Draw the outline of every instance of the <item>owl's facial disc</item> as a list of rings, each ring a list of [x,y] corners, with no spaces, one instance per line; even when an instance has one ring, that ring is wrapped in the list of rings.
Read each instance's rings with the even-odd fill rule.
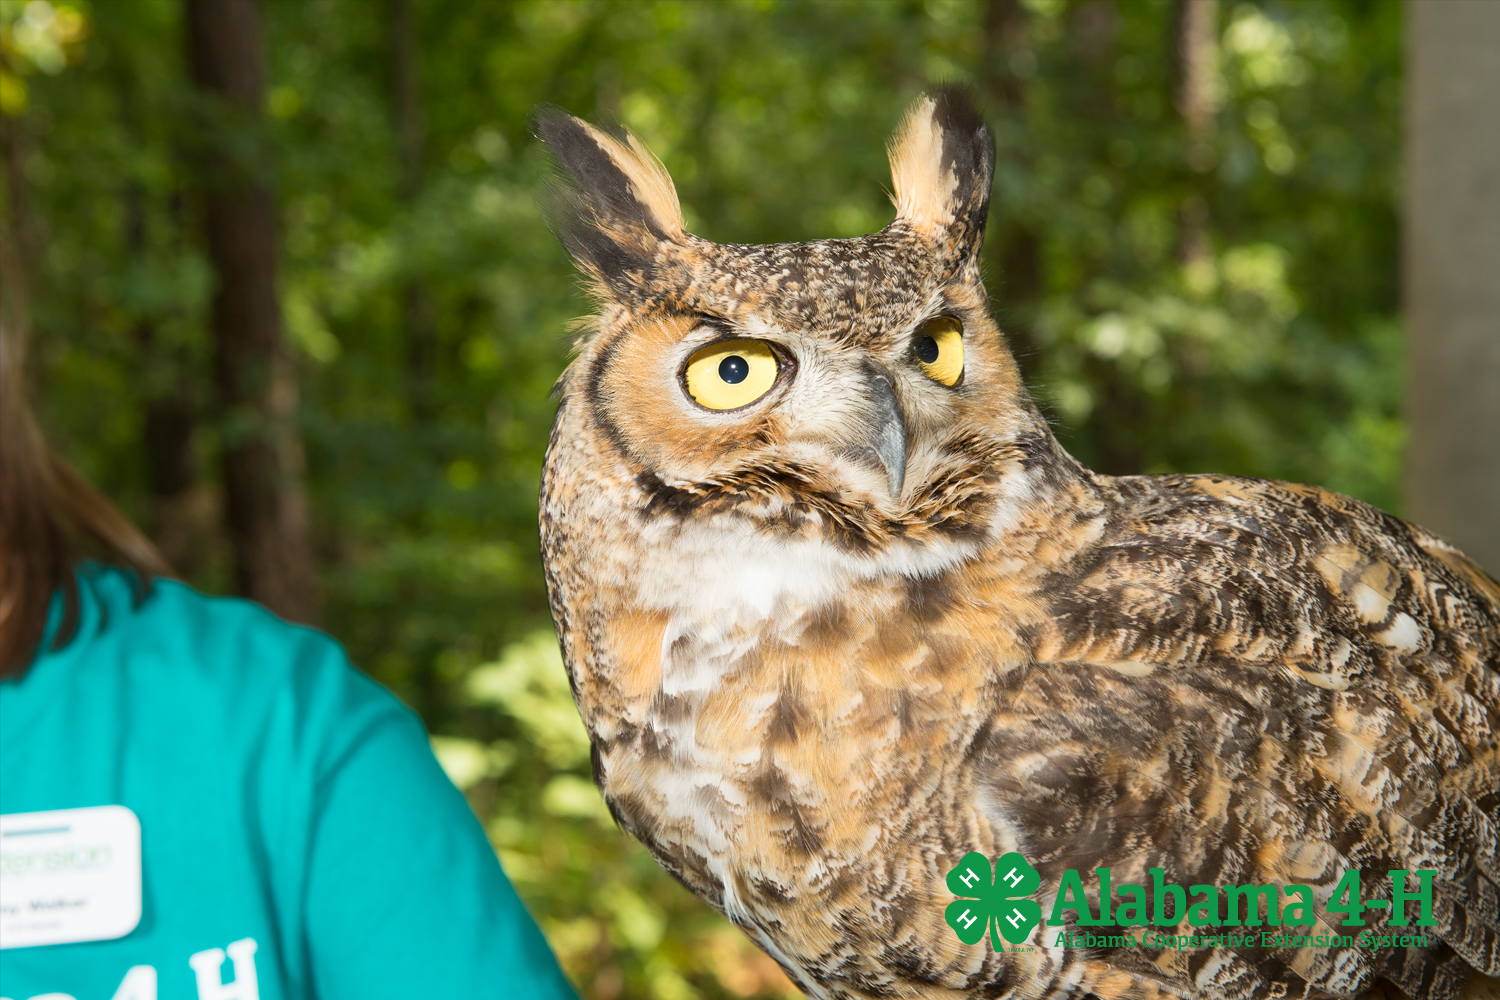
[[[747,314],[736,321],[702,316],[660,316],[610,332],[583,363],[591,371],[585,380],[615,443],[653,479],[744,503],[815,504],[822,496],[858,506],[876,517],[899,517],[913,442],[901,398],[913,378],[926,382],[908,346],[896,347],[878,357],[860,343],[831,343],[823,331],[801,330]]]
[[[753,406],[779,384],[794,377],[797,367],[787,348],[767,340],[736,338],[719,340],[692,352],[680,374],[681,391],[696,405],[708,411],[725,414]],[[878,466],[885,477],[891,499],[899,499],[905,478],[907,438],[905,421],[895,395],[891,374],[879,366],[868,362],[861,367],[868,384],[868,417],[853,440],[835,450],[842,456],[856,462]]]
[[[889,502],[899,504],[907,470],[908,431],[891,370],[857,350],[831,353],[813,336],[779,333],[774,341],[731,336],[692,350],[693,336],[688,337],[689,354],[680,374],[681,392],[703,416],[705,438],[725,420],[743,421],[730,449],[718,448],[703,478],[712,478],[734,464],[799,466],[850,489],[865,477],[863,470],[876,473]],[[828,463],[831,454],[840,465],[852,466],[852,480]]]

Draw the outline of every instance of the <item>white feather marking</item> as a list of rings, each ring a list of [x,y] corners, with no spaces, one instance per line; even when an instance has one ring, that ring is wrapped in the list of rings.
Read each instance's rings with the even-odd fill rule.
[[[1372,623],[1378,622],[1384,619],[1391,601],[1366,583],[1359,582],[1352,589],[1352,594],[1357,612],[1365,622]]]
[[[1402,653],[1410,653],[1420,648],[1422,641],[1422,634],[1419,626],[1411,616],[1403,612],[1397,615],[1390,627],[1374,636],[1377,641]]]

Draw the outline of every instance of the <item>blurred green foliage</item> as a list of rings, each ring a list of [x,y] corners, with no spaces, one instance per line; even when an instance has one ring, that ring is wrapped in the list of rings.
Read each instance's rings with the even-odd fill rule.
[[[186,153],[214,129],[275,182],[283,220],[282,301],[302,380],[301,416],[327,625],[363,666],[424,713],[443,764],[470,796],[506,866],[582,991],[593,998],[781,995],[790,988],[772,963],[663,873],[612,824],[588,781],[587,748],[551,636],[536,544],[536,488],[571,318],[590,310],[534,203],[548,164],[526,124],[539,101],[625,121],[661,156],[677,180],[690,229],[712,240],[762,242],[863,234],[890,221],[883,143],[908,100],[933,80],[975,82],[1001,145],[987,262],[994,306],[1062,440],[1079,458],[1108,472],[1217,471],[1314,481],[1395,509],[1402,439],[1394,178],[1399,127],[1400,11],[1396,0],[1268,0],[1220,5],[1212,130],[1195,140],[1176,109],[1173,5],[1167,0],[1020,0],[1018,32],[994,31],[991,5],[973,0],[486,3],[414,0],[406,37],[419,67],[414,109],[422,140],[401,153],[392,5],[322,2],[263,4],[270,75],[264,121],[225,120],[187,88],[179,8],[173,0],[0,2],[5,58],[0,107],[21,136],[23,195],[37,241],[29,278],[46,422],[63,452],[157,534],[173,530],[151,506],[142,445],[147,404],[170,397],[194,414],[197,491],[210,525],[218,498],[213,459],[221,432],[210,406],[206,312],[211,289]],[[227,548],[212,530],[191,551],[193,581],[210,591],[228,588]],[[1187,226],[1202,232],[1199,251],[1183,252]]]

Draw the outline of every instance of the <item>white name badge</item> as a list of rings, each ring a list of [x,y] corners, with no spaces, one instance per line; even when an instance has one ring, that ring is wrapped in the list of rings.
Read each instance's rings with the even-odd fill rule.
[[[0,816],[0,949],[114,939],[130,933],[140,921],[142,902],[141,830],[137,815],[122,805],[15,814]]]

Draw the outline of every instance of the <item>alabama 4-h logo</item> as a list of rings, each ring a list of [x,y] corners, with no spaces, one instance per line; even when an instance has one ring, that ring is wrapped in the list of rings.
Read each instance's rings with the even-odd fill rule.
[[[969,852],[946,877],[947,886],[954,895],[964,897],[948,905],[945,912],[946,921],[964,944],[976,944],[989,930],[992,949],[1004,951],[995,935],[995,930],[1014,946],[1023,943],[1041,919],[1040,905],[1034,900],[1023,898],[1036,892],[1040,884],[1039,873],[1017,852],[1002,855],[992,870],[988,858],[977,852]]]

